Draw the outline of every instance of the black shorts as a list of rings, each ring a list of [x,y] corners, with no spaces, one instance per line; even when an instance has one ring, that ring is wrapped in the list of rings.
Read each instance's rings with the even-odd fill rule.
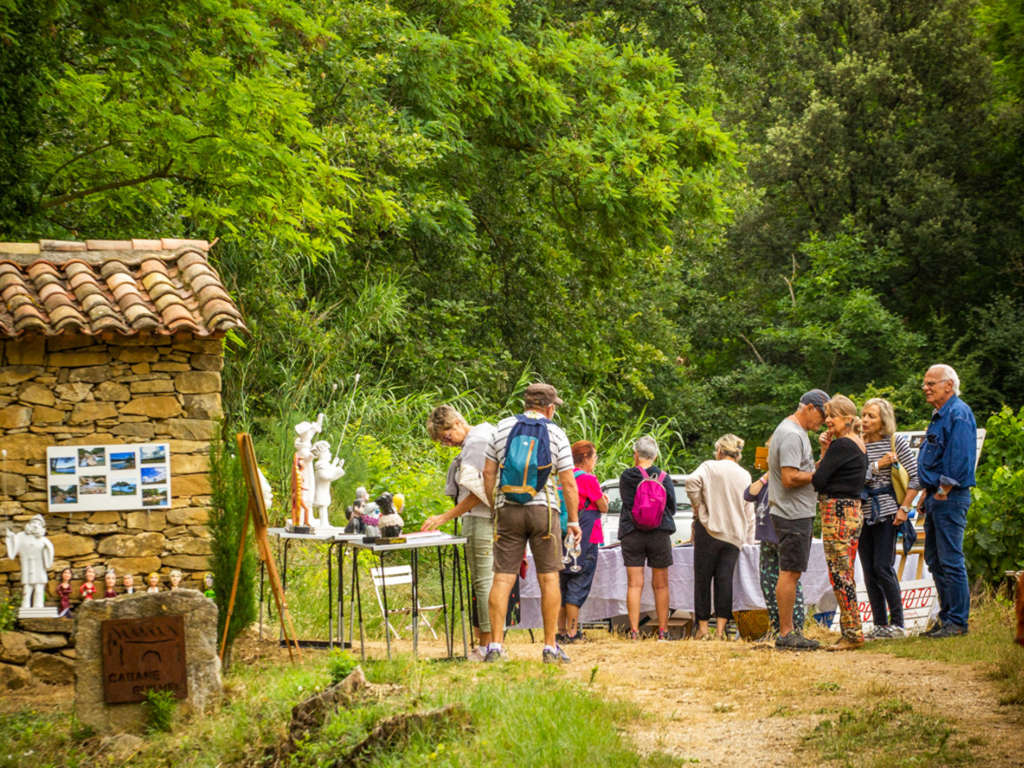
[[[643,567],[645,564],[652,568],[669,568],[673,563],[673,558],[670,532],[656,530],[649,531],[634,530],[621,539],[621,546],[625,567]]]
[[[779,570],[804,573],[807,569],[813,532],[814,517],[791,520],[771,514],[771,520],[778,537],[779,565]]]

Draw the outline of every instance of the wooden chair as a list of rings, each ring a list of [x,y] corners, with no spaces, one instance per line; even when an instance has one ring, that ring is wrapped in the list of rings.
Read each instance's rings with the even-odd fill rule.
[[[387,629],[393,633],[396,639],[400,639],[400,635],[390,621],[389,617],[394,614],[412,614],[412,607],[404,608],[386,608],[382,595],[382,589],[390,593],[391,589],[398,586],[409,585],[411,593],[412,579],[412,570],[410,565],[379,567],[371,568],[371,576],[379,606],[386,623]],[[417,608],[420,624],[425,625],[436,640],[438,636],[424,612],[442,609],[443,605],[422,605],[417,600]],[[407,628],[412,629],[412,623]]]

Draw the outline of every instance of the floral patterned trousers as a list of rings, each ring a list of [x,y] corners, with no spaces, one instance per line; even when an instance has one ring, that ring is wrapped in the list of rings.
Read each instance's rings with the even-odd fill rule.
[[[862,522],[861,503],[860,499],[833,498],[822,497],[819,502],[822,524],[822,539],[830,578],[840,611],[840,625],[842,634],[845,638],[856,641],[863,641],[862,623],[857,599],[854,569],[858,540]]]

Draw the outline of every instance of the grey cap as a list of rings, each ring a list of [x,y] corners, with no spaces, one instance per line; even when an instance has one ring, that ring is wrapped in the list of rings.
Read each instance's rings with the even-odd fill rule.
[[[813,389],[804,393],[801,397],[799,401],[801,405],[808,404],[814,405],[820,412],[823,417],[825,417],[825,406],[831,398],[827,393],[820,389]]]
[[[562,405],[563,401],[558,396],[557,391],[552,385],[538,382],[528,386],[525,392],[524,399],[525,405],[545,407],[552,404],[558,405]]]

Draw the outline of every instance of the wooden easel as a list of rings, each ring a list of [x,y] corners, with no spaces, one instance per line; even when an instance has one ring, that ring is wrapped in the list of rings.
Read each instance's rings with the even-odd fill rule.
[[[233,611],[244,553],[248,526],[251,517],[259,559],[265,564],[278,612],[283,635],[286,639],[290,660],[294,661],[296,655],[302,657],[297,638],[288,609],[282,584],[271,552],[267,534],[268,520],[251,436],[247,433],[238,433],[237,440],[242,470],[248,493],[248,501],[240,539],[233,582],[224,624],[224,630],[219,655],[223,663],[229,625]]]

